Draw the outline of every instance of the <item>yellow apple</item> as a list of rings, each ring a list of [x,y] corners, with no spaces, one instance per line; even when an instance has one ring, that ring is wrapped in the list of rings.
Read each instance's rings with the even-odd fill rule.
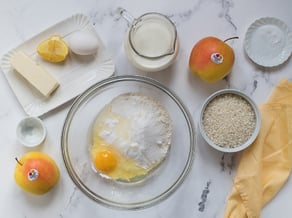
[[[203,80],[210,83],[216,82],[220,80],[229,74],[234,63],[235,58],[233,50],[226,42],[228,40],[223,41],[215,37],[210,36],[200,40],[200,41],[195,44],[191,52],[189,60],[189,65],[191,72],[197,75]],[[238,37],[234,37],[229,39],[239,38]]]
[[[55,186],[59,179],[59,170],[54,160],[47,155],[41,152],[33,151],[27,153],[22,156],[19,160],[16,158],[17,161],[15,169],[14,176],[16,183],[24,190],[30,193],[36,194],[41,195],[39,194],[44,194],[51,190]]]

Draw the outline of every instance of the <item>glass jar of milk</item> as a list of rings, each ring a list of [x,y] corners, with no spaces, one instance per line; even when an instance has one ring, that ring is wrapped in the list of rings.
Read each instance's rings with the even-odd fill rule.
[[[137,68],[143,71],[152,72],[160,71],[166,68],[172,64],[176,57],[179,49],[178,38],[176,28],[173,22],[166,16],[159,13],[153,12],[144,14],[138,18],[134,18],[124,9],[120,9],[120,13],[128,22],[130,27],[129,28],[125,40],[125,52],[130,62]]]

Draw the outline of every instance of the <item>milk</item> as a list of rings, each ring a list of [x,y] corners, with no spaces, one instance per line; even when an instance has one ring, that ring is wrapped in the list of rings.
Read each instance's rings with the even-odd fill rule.
[[[162,70],[168,67],[175,59],[177,55],[178,49],[178,42],[176,29],[174,25],[166,16],[156,13],[147,13],[136,19],[132,22],[130,28],[127,33],[125,41],[125,51],[128,58],[131,63],[137,68],[143,71],[153,72]]]
[[[174,37],[168,28],[161,23],[147,22],[142,25],[136,29],[135,30],[135,34],[133,34],[132,41],[134,48],[141,54],[145,56],[151,57],[155,57],[163,55],[170,52],[173,47]]]

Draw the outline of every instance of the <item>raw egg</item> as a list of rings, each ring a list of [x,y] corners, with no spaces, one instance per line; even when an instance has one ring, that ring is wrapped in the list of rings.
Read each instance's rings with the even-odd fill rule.
[[[113,171],[116,167],[117,163],[117,159],[116,155],[112,152],[106,149],[98,152],[96,152],[94,162],[96,168],[102,172],[109,172]]]
[[[98,137],[96,137],[93,145],[91,149],[91,155],[94,165],[95,169],[104,177],[109,178],[120,181],[129,181],[147,174],[148,171],[137,165],[135,161],[127,157],[122,154],[113,146],[108,144]]]
[[[71,51],[78,55],[92,55],[96,53],[98,49],[99,45],[99,41],[96,35],[97,34],[92,33],[88,31],[77,31],[70,35],[68,42]]]

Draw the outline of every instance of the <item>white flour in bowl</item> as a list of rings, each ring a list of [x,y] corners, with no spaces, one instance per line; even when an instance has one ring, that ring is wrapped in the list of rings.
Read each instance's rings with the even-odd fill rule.
[[[172,121],[170,115],[161,104],[152,98],[138,93],[127,93],[114,98],[109,104],[104,107],[97,117],[94,128],[94,134],[100,145],[101,140],[104,145],[111,146],[121,154],[124,158],[134,160],[134,164],[148,172],[159,164],[166,156],[170,148],[172,133]],[[123,166],[126,168],[132,168],[128,166]],[[133,175],[137,177],[141,175]],[[96,143],[95,146],[99,146]]]

